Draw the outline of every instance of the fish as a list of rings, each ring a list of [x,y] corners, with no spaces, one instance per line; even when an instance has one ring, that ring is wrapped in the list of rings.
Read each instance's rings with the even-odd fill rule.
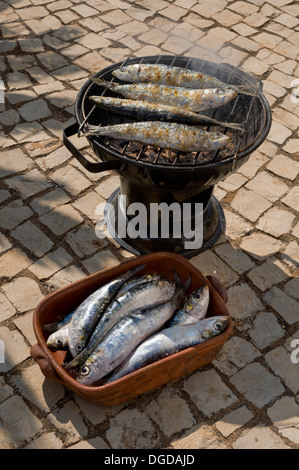
[[[204,285],[192,293],[186,300],[182,308],[180,308],[170,320],[167,325],[167,327],[178,325],[190,324],[201,320],[205,318],[207,311],[209,303],[209,289],[208,285]]]
[[[105,311],[99,320],[86,346],[79,355],[74,357],[74,359],[67,364],[64,368],[69,369],[85,361],[90,355],[103,337],[108,333],[111,328],[125,317],[135,311],[162,303],[168,300],[174,295],[178,281],[172,281],[167,278],[157,279],[141,283],[124,292],[116,298],[114,300]]]
[[[151,336],[141,343],[112,373],[105,381],[105,384],[110,383],[126,375],[147,365],[169,356],[180,351],[203,342],[218,335],[223,332],[229,323],[229,316],[213,316],[191,324],[173,326],[169,328],[165,328]]]
[[[72,316],[69,326],[69,348],[73,357],[77,356],[84,348],[96,325],[99,319],[106,309],[116,296],[120,288],[130,277],[134,275],[144,267],[144,265],[139,265],[134,268],[124,273],[124,274],[102,286],[86,298],[78,307]]]
[[[163,105],[144,101],[118,98],[106,96],[95,96],[93,95],[88,98],[99,107],[103,109],[107,109],[112,112],[130,117],[136,119],[149,121],[152,120],[183,123],[191,125],[215,125],[234,129],[242,131],[244,130],[244,124],[238,123],[223,122],[207,116],[195,113],[191,111],[182,109],[172,106]]]
[[[90,356],[85,362],[80,369],[77,379],[80,383],[87,385],[93,384],[109,373],[122,363],[129,354],[145,339],[152,334],[159,330],[172,315],[175,310],[180,304],[184,296],[185,286],[181,286],[171,299],[163,303],[153,307],[135,311],[125,317],[113,327],[98,345]]]
[[[228,84],[214,77],[204,73],[186,68],[184,68],[162,64],[145,64],[134,64],[123,66],[112,71],[112,75],[118,79],[132,83],[151,83],[198,89],[207,88],[230,88],[235,90],[240,93],[256,96],[255,92],[251,90],[249,85],[242,85]]]
[[[107,136],[125,140],[134,141],[160,148],[165,148],[184,152],[211,151],[225,146],[232,141],[230,137],[221,133],[204,131],[193,126],[182,124],[154,121],[145,122],[127,123],[108,126],[95,126],[87,125],[83,135],[89,136],[93,135],[100,136]]]
[[[67,326],[62,327],[58,330],[54,332],[48,337],[46,342],[47,346],[57,349],[64,349],[68,347],[69,345],[69,325],[65,325]]]
[[[238,92],[231,88],[213,88],[195,89],[165,85],[145,83],[123,84],[107,81],[94,77],[90,79],[100,86],[110,90],[119,94],[126,98],[134,100],[138,100],[170,106],[197,112],[215,108],[225,104],[236,98]]]
[[[51,323],[42,325],[42,328],[47,331],[52,332],[54,332],[69,324],[75,311],[73,311],[65,317],[63,319],[56,322]]]
[[[133,277],[123,284],[118,293],[116,298],[118,298],[120,295],[134,287],[145,282],[148,282],[154,280],[158,280],[163,279],[163,276],[158,274],[146,274],[137,277]]]

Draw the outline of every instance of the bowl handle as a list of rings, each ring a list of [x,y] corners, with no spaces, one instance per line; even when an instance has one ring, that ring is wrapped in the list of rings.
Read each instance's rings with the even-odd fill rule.
[[[76,147],[68,138],[78,133],[79,127],[77,122],[76,122],[63,130],[63,142],[66,147],[72,154],[82,165],[85,168],[89,171],[93,173],[97,173],[109,170],[118,170],[123,169],[124,165],[121,161],[113,160],[108,161],[104,162],[96,163],[89,161]]]
[[[227,303],[228,299],[228,296],[226,288],[223,285],[216,277],[211,275],[207,275],[206,277],[217,291],[218,293],[225,303]]]
[[[49,359],[43,350],[39,345],[37,342],[36,344],[31,347],[30,352],[32,358],[36,361],[40,368],[44,376],[49,379],[57,381],[62,382],[59,376],[56,372],[51,363]]]

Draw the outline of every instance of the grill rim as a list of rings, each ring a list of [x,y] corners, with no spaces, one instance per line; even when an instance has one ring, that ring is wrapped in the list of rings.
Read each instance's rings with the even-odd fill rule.
[[[233,164],[239,166],[238,163],[250,154],[254,152],[266,139],[271,127],[272,121],[272,115],[270,106],[265,96],[262,92],[263,85],[261,81],[257,79],[252,75],[226,62],[220,64],[229,68],[236,73],[240,73],[244,77],[248,77],[248,81],[255,80],[259,83],[259,90],[256,90],[265,114],[264,127],[257,137],[243,150],[239,154],[237,152],[229,157],[220,160],[197,163],[196,158],[195,163],[187,164],[158,163],[137,159],[133,157],[129,157],[105,144],[101,143],[97,137],[93,136],[85,136],[95,151],[96,155],[102,160],[106,160],[111,157],[126,163],[144,168],[169,171],[173,169],[180,170],[184,172],[197,171],[201,169],[208,170],[217,168]],[[94,76],[99,77],[125,64],[140,63],[147,60],[152,61],[156,57],[158,62],[162,59],[182,59],[190,61],[195,60],[204,60],[204,62],[215,65],[216,63],[208,60],[187,56],[163,55],[152,55],[148,56],[143,56],[132,58],[127,58],[122,61],[108,66],[97,72]],[[84,121],[89,118],[84,116],[84,103],[89,87],[94,84],[89,78],[82,86],[77,95],[75,102],[75,116],[80,129]]]

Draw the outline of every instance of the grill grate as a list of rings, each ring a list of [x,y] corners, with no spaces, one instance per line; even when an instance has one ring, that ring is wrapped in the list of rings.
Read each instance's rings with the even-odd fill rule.
[[[232,140],[231,144],[225,148],[209,152],[177,152],[145,145],[130,141],[129,142],[107,137],[93,137],[100,145],[124,158],[141,162],[172,167],[192,167],[202,165],[207,163],[224,161],[233,157],[237,159],[239,154],[244,151],[256,141],[263,132],[266,122],[266,113],[264,102],[261,98],[262,85],[260,81],[237,68],[223,63],[214,63],[206,60],[180,56],[166,56],[162,55],[144,57],[131,59],[127,58],[122,62],[103,70],[96,75],[108,81],[115,81],[112,71],[120,66],[137,63],[159,63],[181,67],[203,72],[214,76],[228,84],[248,84],[256,93],[255,97],[239,94],[236,98],[227,104],[203,113],[220,121],[243,123],[245,127],[244,131],[235,130],[227,127],[213,126],[213,130],[222,132],[229,135]],[[80,124],[79,133],[83,130],[86,123],[103,126],[133,121],[101,109],[89,101],[89,96],[94,95],[119,96],[112,92],[101,87],[91,81],[84,92],[80,111],[81,115],[78,120]],[[210,130],[212,126],[201,126],[202,129]]]

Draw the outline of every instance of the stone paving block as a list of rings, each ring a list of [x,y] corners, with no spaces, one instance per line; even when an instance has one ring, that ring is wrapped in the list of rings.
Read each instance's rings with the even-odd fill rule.
[[[292,131],[285,126],[274,121],[273,122],[271,128],[271,129],[268,135],[268,139],[278,144],[283,144],[288,137],[292,134]]]
[[[23,8],[18,10],[18,14],[22,20],[26,20],[30,19],[39,18],[46,16],[48,12],[45,7],[39,6],[30,6],[32,7],[27,8],[29,7]]]
[[[230,378],[230,382],[252,403],[256,406],[260,408],[267,404],[277,397],[284,393],[285,390],[279,378],[270,373],[265,367],[258,363],[252,363],[247,365],[241,370],[235,374]]]
[[[276,177],[265,171],[262,171],[255,176],[251,181],[246,184],[246,187],[251,190],[263,197],[267,199],[271,202],[274,202],[284,195],[287,191],[288,187],[281,179]]]
[[[25,253],[18,248],[14,248],[3,254],[0,258],[0,276],[9,277],[11,278],[28,267],[32,262]]]
[[[293,278],[287,282],[284,289],[287,294],[299,300],[299,278]]]
[[[34,440],[24,447],[24,449],[61,449],[63,445],[63,443],[60,438],[56,436],[55,432],[46,432]]]
[[[227,243],[216,247],[215,250],[220,257],[235,271],[239,274],[247,271],[255,266],[253,262],[246,253],[243,252],[231,245]]]
[[[222,180],[224,181],[219,182],[219,185],[227,191],[232,192],[236,191],[238,189],[244,184],[247,182],[247,178],[237,173],[235,173]]]
[[[117,405],[112,407],[107,407],[101,406],[88,400],[83,398],[78,395],[75,396],[75,401],[78,406],[84,415],[92,424],[97,425],[102,423],[108,418],[114,415],[119,412],[122,407],[121,405]]]
[[[29,349],[25,342],[23,337],[16,329],[12,330],[5,326],[0,326],[0,338],[4,345],[4,363],[0,361],[0,372],[7,372],[23,361],[29,357]]]
[[[230,406],[238,401],[237,397],[233,393],[224,383],[214,369],[206,371],[199,371],[195,373],[190,377],[184,381],[183,388],[204,416],[210,416],[220,410]]]
[[[293,186],[288,193],[282,200],[282,202],[293,209],[297,211],[299,210],[299,186]]]
[[[232,208],[239,212],[243,216],[251,221],[251,222],[255,222],[261,214],[271,207],[271,202],[253,191],[243,188],[241,188],[237,193],[231,203]]]
[[[40,290],[38,284],[34,280],[27,277],[19,277],[8,283],[7,283],[2,286],[2,290],[11,303],[13,304],[15,308],[21,312],[25,312],[36,307],[41,300],[43,299],[43,295]]]
[[[254,314],[262,310],[263,310],[263,305],[255,293],[247,284],[243,283],[239,283],[238,285],[230,287],[228,290],[228,299],[227,306],[229,311],[233,318],[237,320],[242,320],[251,318]]]
[[[4,379],[4,377],[0,377],[0,404],[6,400],[8,398],[13,395],[14,392],[12,388],[8,385],[6,383]]]
[[[285,321],[289,324],[295,323],[298,319],[299,303],[295,300],[286,295],[282,290],[277,287],[274,287],[264,295],[264,299],[266,303],[272,307],[276,312],[280,314]]]
[[[86,34],[86,29],[83,28],[78,25],[66,25],[53,32],[53,34],[61,40],[64,41],[71,41],[85,34]]]
[[[223,373],[228,376],[231,376],[246,365],[251,362],[255,359],[260,356],[260,352],[249,342],[240,337],[234,336],[227,341],[224,345],[217,357],[213,360],[213,364]]]
[[[66,239],[67,242],[71,248],[78,256],[83,257],[89,256],[93,254],[97,251],[107,246],[108,244],[107,240],[98,238],[95,233],[94,229],[86,225],[81,225],[80,227],[68,233]]]
[[[216,427],[224,437],[228,437],[231,434],[237,429],[238,429],[248,422],[249,420],[253,418],[253,415],[249,409],[244,405],[234,410],[226,415],[220,420],[215,423]]]
[[[58,188],[47,193],[43,196],[38,197],[32,200],[30,204],[32,208],[38,215],[42,215],[50,211],[56,207],[68,203],[70,200],[69,196],[60,188]]]
[[[190,430],[184,435],[175,441],[171,442],[171,447],[175,449],[181,450],[190,449],[225,449],[227,448],[224,442],[219,437],[215,431],[208,425],[197,425]]]
[[[65,438],[64,443],[66,445],[70,445],[74,443],[83,437],[87,436],[88,430],[80,414],[79,409],[73,401],[68,401],[62,408],[58,409],[54,409],[52,413],[48,417],[49,421],[58,429],[63,433]]]
[[[16,149],[5,151],[1,153],[2,166],[0,170],[0,178],[8,176],[15,173],[21,172],[28,169],[32,166],[32,162],[28,156],[26,156],[24,152],[19,148]]]
[[[40,217],[39,220],[51,230],[54,234],[59,236],[63,234],[72,228],[82,223],[83,219],[77,211],[69,204],[65,204],[55,208]]]
[[[258,260],[262,260],[278,252],[282,251],[283,247],[283,242],[268,235],[261,233],[255,233],[255,232],[250,235],[243,238],[242,242],[240,243],[240,247],[245,251]]]
[[[34,195],[35,194],[45,190],[52,186],[51,182],[46,180],[42,173],[35,169],[22,175],[19,175],[9,179],[7,183],[9,187],[17,191],[23,199],[23,200]]]
[[[39,366],[35,363],[27,368],[12,376],[11,380],[15,387],[23,396],[33,403],[42,411],[48,413],[56,406],[57,402],[63,398],[65,394],[64,387],[59,383],[45,378],[41,371]]]
[[[87,270],[90,274],[92,274],[105,268],[113,266],[117,264],[119,264],[119,260],[108,250],[102,250],[91,257],[83,261],[82,262],[83,265]]]
[[[16,312],[15,308],[13,306],[5,296],[4,294],[0,293],[0,299],[1,317],[1,321],[4,321],[13,316]]]
[[[175,390],[169,389],[167,388],[160,393],[158,397],[153,400],[146,406],[145,411],[152,420],[155,421],[165,435],[169,437],[173,436],[174,434],[193,427],[196,423],[195,417],[193,417],[185,400],[182,399]],[[174,415],[173,410],[177,410]]]
[[[43,256],[46,252],[50,250],[53,245],[53,242],[35,225],[32,222],[28,221],[20,225],[11,232],[11,235],[20,242],[20,243],[37,256]]]
[[[30,122],[23,124],[17,124],[13,130],[10,134],[19,144],[27,142],[33,142],[44,141],[48,139],[49,137],[44,131],[42,126],[37,122]],[[33,95],[30,99],[34,98]]]
[[[14,125],[19,122],[20,118],[19,113],[16,111],[12,109],[9,110],[1,113],[0,114],[0,123],[4,125],[2,126],[9,126]]]
[[[147,415],[136,408],[134,409],[129,409],[122,411],[110,420],[110,424],[109,428],[106,432],[106,437],[112,448],[125,449],[133,448],[136,449],[152,449],[158,446],[160,442],[158,433]]]
[[[75,444],[68,447],[68,449],[111,449],[101,437],[98,437],[87,440],[83,440]]]
[[[37,341],[33,330],[33,310],[27,312],[25,312],[27,313],[14,319],[13,322],[19,330],[28,341],[30,345],[34,345]]]
[[[59,54],[55,52],[51,51],[49,51],[38,54],[37,57],[43,66],[47,69],[51,71],[57,69],[57,68],[67,66],[68,64],[67,60]]]
[[[210,251],[206,251],[190,259],[191,263],[199,270],[205,275],[214,275],[223,283],[225,287],[228,287],[236,282],[240,277],[225,263],[216,255]]]
[[[85,277],[85,273],[81,269],[76,266],[70,266],[63,269],[58,272],[47,281],[45,283],[52,293],[53,292],[70,284]]]
[[[14,448],[20,445],[33,437],[37,433],[41,431],[43,426],[41,421],[33,415],[20,396],[14,395],[0,405],[0,409],[1,427],[3,431],[3,436],[0,443],[4,442],[4,448],[5,444]]]
[[[33,214],[29,207],[25,206],[20,199],[18,199],[8,204],[0,210],[0,227],[7,229],[12,229],[27,219]]]
[[[252,328],[247,332],[254,343],[259,349],[263,349],[267,347],[276,341],[284,336],[285,331],[279,324],[275,316],[270,312],[260,312],[254,320]]]
[[[289,448],[280,437],[276,434],[270,429],[262,425],[253,428],[249,431],[244,434],[235,441],[231,446],[235,449],[287,449]]]
[[[8,239],[1,233],[0,234],[0,253],[2,253],[6,251],[10,248],[12,247],[12,246]]]
[[[273,257],[274,258],[268,258],[265,262],[258,266],[252,269],[247,275],[250,280],[261,290],[264,291],[274,285],[284,281],[288,278],[290,273],[280,261]]]
[[[296,154],[297,150],[298,152],[299,139],[290,139],[282,149],[290,154]],[[286,177],[287,177],[291,179],[290,174],[287,176],[283,176]],[[293,163],[289,162],[288,162],[292,167]],[[297,169],[297,167],[296,162],[295,163],[295,169]],[[288,169],[284,169],[285,173],[287,170]],[[280,168],[278,169],[282,171],[282,168]],[[294,162],[294,160],[291,161]],[[287,158],[286,156],[285,158]]]
[[[252,227],[251,226],[247,221],[235,213],[225,208],[224,207],[224,212],[226,220],[226,228],[225,232],[226,236],[230,237],[231,239],[236,240],[250,231]]]
[[[30,266],[30,271],[34,274],[40,279],[48,278],[58,271],[63,268],[67,265],[72,261],[72,257],[65,251],[65,249],[61,247],[51,253],[47,254],[38,260]]]
[[[30,20],[25,20],[25,23],[36,35],[41,36],[51,32],[51,28],[43,22],[37,19],[28,19]]]
[[[100,203],[104,209],[104,204],[106,204],[106,201],[98,194],[94,191],[91,191],[85,195],[75,201],[72,205],[83,214],[84,214],[94,222],[97,222],[99,219],[97,208],[97,207]]]
[[[277,376],[279,376],[286,386],[295,394],[297,394],[299,390],[299,385],[298,364],[291,361],[290,353],[282,346],[278,346],[277,348],[270,351],[265,355],[265,360],[267,364],[273,371]]]
[[[258,229],[270,234],[277,238],[284,234],[289,233],[290,229],[295,217],[291,212],[273,207],[268,211],[260,218],[256,227]]]
[[[86,189],[91,185],[91,182],[72,166],[68,165],[61,168],[52,173],[51,178],[61,186],[68,192],[73,195],[76,196],[81,192]]]
[[[299,405],[295,401],[293,397],[286,396],[276,401],[272,406],[268,408],[267,413],[272,421],[274,426],[284,435],[284,430],[295,427],[298,428],[299,424]]]

